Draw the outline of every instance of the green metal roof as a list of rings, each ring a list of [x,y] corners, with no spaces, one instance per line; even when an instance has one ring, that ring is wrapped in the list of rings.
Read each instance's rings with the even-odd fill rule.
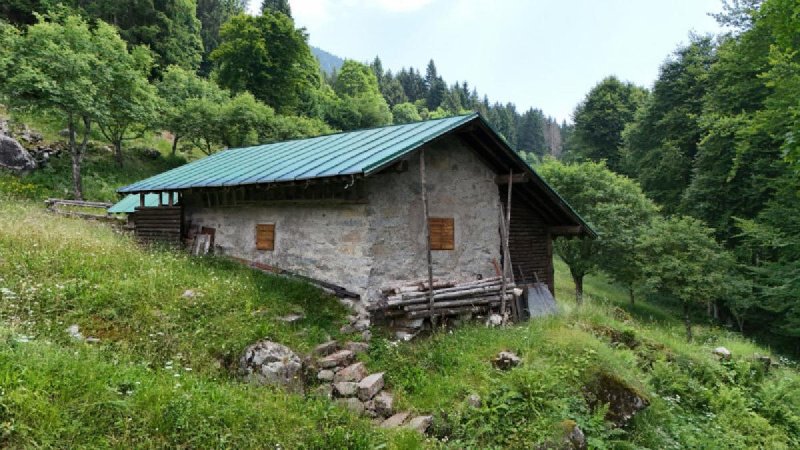
[[[119,189],[119,193],[133,193],[162,191],[294,181],[344,175],[369,175],[387,164],[458,127],[480,116],[474,114],[328,135],[317,137],[221,151],[215,154]]]
[[[133,213],[136,207],[140,206],[140,200],[139,195],[129,194],[120,201],[112,206],[107,211],[110,213]],[[158,194],[145,194],[145,207],[155,207],[159,205]],[[168,193],[162,193],[162,204],[168,204]]]

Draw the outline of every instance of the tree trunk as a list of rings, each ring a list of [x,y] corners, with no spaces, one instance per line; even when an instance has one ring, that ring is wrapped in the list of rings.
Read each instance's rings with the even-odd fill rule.
[[[121,140],[114,142],[115,157],[116,163],[118,167],[123,167],[123,163],[122,144]]]
[[[687,336],[687,342],[691,342],[693,338],[692,333],[691,322],[689,312],[689,306],[688,302],[683,302],[684,323],[685,325]]]
[[[80,150],[77,146],[75,136],[76,132],[74,119],[71,113],[68,118],[69,146],[72,163],[72,173],[73,195],[76,200],[82,200],[82,195],[81,164],[81,159]]]
[[[629,293],[629,297],[630,303],[631,306],[635,305],[635,294],[634,290],[633,285],[630,285],[628,289]]]
[[[174,134],[173,136],[173,140],[171,154],[174,157],[176,154],[177,146],[179,138],[180,138],[178,134]]]
[[[583,299],[583,275],[581,274],[571,273],[575,286],[576,303],[578,306],[582,305]]]

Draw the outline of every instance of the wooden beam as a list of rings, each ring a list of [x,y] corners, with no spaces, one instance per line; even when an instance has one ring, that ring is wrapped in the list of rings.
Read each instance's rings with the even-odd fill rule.
[[[495,176],[495,182],[498,184],[509,184],[509,180],[511,180],[511,183],[521,183],[529,181],[531,179],[527,173],[517,173],[519,174],[499,175]]]
[[[569,236],[580,235],[583,231],[582,226],[579,225],[575,226],[552,226],[548,228],[548,232],[553,235],[560,236]]]

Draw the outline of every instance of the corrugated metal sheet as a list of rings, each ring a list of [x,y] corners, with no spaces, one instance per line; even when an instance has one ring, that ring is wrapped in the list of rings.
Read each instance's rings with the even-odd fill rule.
[[[232,186],[251,184],[293,181],[341,175],[369,174],[409,152],[478,117],[477,113],[462,116],[363,130],[237,149],[226,150],[119,189],[119,193],[128,193],[177,190],[192,188]]]
[[[136,207],[140,206],[140,200],[139,195],[133,194],[129,194],[120,201],[107,210],[110,213],[133,213]],[[154,207],[159,206],[158,194],[145,194],[145,207]],[[162,204],[168,204],[168,193],[162,193]],[[177,195],[173,198],[176,199]]]

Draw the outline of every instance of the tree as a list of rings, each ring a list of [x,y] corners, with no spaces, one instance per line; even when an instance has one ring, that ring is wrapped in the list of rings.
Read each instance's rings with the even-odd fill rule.
[[[531,108],[522,115],[519,121],[518,129],[517,133],[518,137],[518,149],[534,153],[540,157],[544,156],[547,152],[546,142],[544,133],[546,125],[544,116],[541,110]]]
[[[210,58],[210,54],[218,47],[220,39],[220,30],[223,24],[225,23],[232,17],[245,12],[247,4],[246,0],[197,0],[197,16],[201,23],[201,28],[200,33],[203,45],[203,57],[200,66],[199,72],[204,75],[210,74],[213,64]]]
[[[346,60],[338,74],[334,86],[335,91],[339,98],[328,115],[329,122],[338,128],[346,130],[384,125],[391,123],[392,115],[388,105],[380,93],[377,80],[372,70],[364,64],[351,60]]]
[[[657,210],[653,203],[646,198],[635,182],[608,169],[604,163],[586,162],[567,165],[554,160],[548,160],[536,168],[546,181],[558,191],[594,229],[598,235],[596,239],[559,239],[554,242],[554,250],[568,266],[575,285],[576,301],[581,305],[583,294],[583,280],[586,275],[599,269],[606,270],[614,277],[632,286],[636,279],[637,273],[627,270],[627,266],[634,263],[632,249],[636,234],[651,221]]]
[[[687,340],[692,341],[692,332],[689,306],[715,300],[723,293],[728,274],[733,264],[733,259],[730,254],[722,249],[714,239],[712,230],[696,219],[684,216],[656,221],[641,233],[638,243],[643,271],[648,287],[673,296],[682,302]]]
[[[405,93],[401,84],[398,79],[393,77],[389,71],[384,78],[384,83],[381,89],[381,93],[391,108],[399,104],[409,102],[408,98]]]
[[[202,58],[203,50],[203,41],[201,37],[201,23],[197,15],[197,5],[195,0],[160,0],[156,1],[126,0],[65,0],[60,2],[73,7],[87,17],[98,18],[116,26],[123,39],[133,46],[142,45],[148,46],[155,54],[155,75],[160,75],[161,71],[170,65],[177,65],[190,70],[196,70]]]
[[[164,128],[173,134],[172,154],[175,155],[180,140],[202,128],[203,124],[196,124],[193,120],[202,120],[208,113],[200,114],[206,105],[222,104],[228,101],[231,95],[212,81],[199,77],[193,72],[177,66],[170,66],[164,73],[163,79],[158,83],[158,92],[162,102],[161,120]]]
[[[279,13],[284,15],[290,18],[292,17],[290,5],[288,0],[262,0],[261,7],[261,14],[272,13]]]
[[[275,119],[275,114],[273,109],[255,99],[253,95],[246,92],[237,95],[222,105],[219,111],[220,116],[218,122],[220,142],[227,147],[239,147],[255,145],[268,140],[270,135],[269,131]]]
[[[92,119],[99,113],[98,88],[108,83],[108,75],[97,53],[97,46],[106,44],[102,40],[119,38],[111,26],[99,21],[93,31],[83,18],[73,15],[53,15],[47,17],[39,16],[39,22],[29,27],[24,35],[9,40],[13,48],[11,52],[12,60],[6,66],[9,70],[7,81],[1,86],[7,96],[10,107],[15,109],[49,111],[58,115],[64,122],[68,130],[69,140],[68,146],[72,161],[73,195],[77,199],[82,199],[81,165],[91,130]],[[76,135],[82,133],[81,144],[76,143]]]
[[[623,143],[622,133],[626,125],[632,122],[637,111],[646,97],[647,93],[644,89],[629,82],[622,82],[613,75],[604,79],[589,91],[585,98],[576,108],[573,116],[575,126],[574,131],[573,158],[597,161],[605,160],[609,168],[619,173],[624,173],[621,162],[620,149]]]
[[[267,11],[263,15],[255,17],[246,15],[235,16],[223,25],[220,33],[221,41],[216,50],[210,56],[215,65],[213,76],[221,86],[235,93],[248,91],[283,115],[294,113],[300,108],[303,93],[312,89],[318,84],[319,76],[318,64],[309,49],[305,32],[294,27],[294,22],[286,15]]]
[[[407,103],[401,103],[396,105],[392,108],[392,112],[395,124],[401,124],[414,122],[422,120],[422,119],[415,105],[411,103],[405,102]]]
[[[98,39],[98,56],[107,76],[103,84],[99,86],[97,100],[99,104],[97,122],[102,134],[114,145],[116,164],[121,167],[123,163],[122,144],[124,140],[141,137],[145,131],[151,127],[157,107],[157,100],[155,87],[149,83],[147,78],[152,66],[152,58],[146,47],[136,47],[129,52],[125,43],[115,33],[104,38]],[[111,31],[104,28],[105,32]]]

